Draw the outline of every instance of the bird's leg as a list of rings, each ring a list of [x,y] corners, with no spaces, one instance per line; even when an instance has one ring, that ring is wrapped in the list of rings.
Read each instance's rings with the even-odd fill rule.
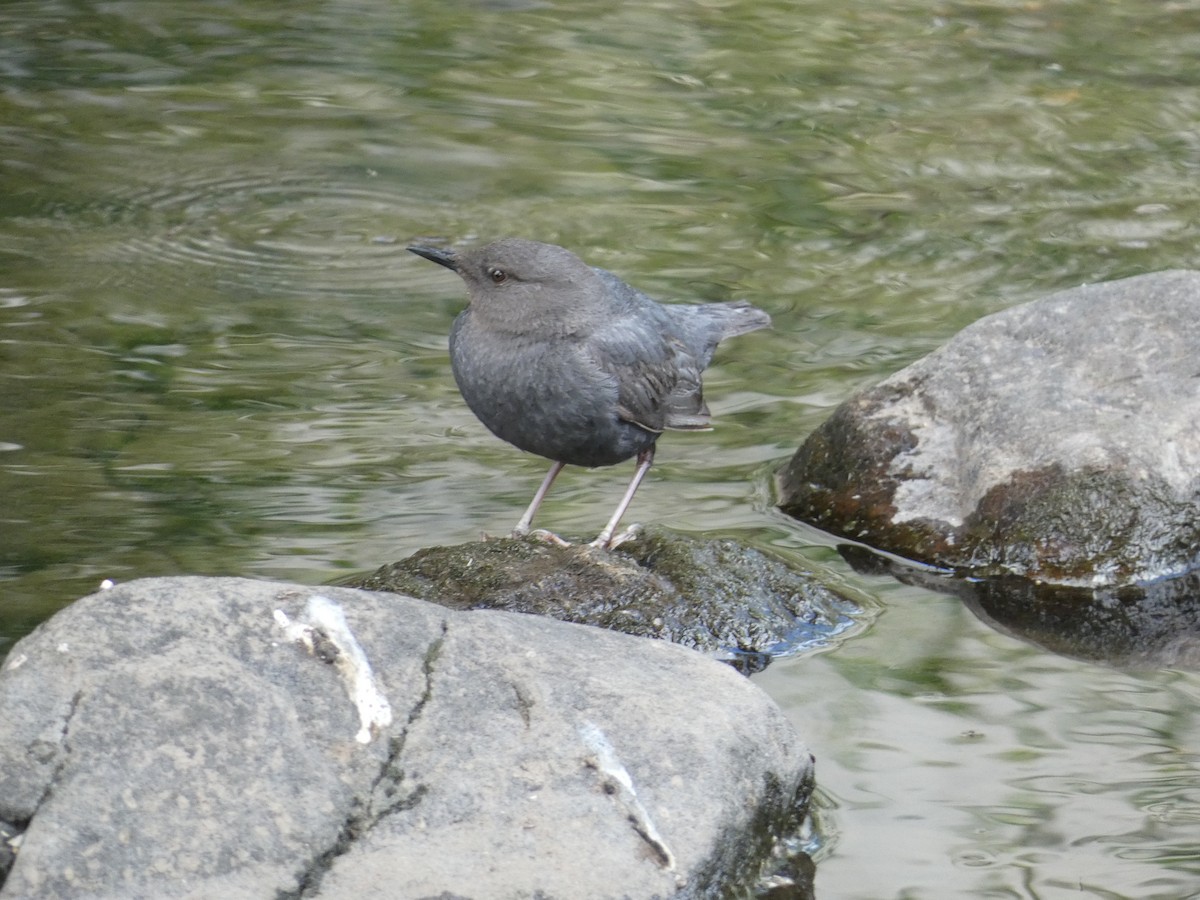
[[[566,465],[562,462],[554,462],[539,488],[535,494],[529,506],[517,524],[512,533],[512,537],[520,538],[529,534],[533,518],[557,476]]]
[[[612,546],[614,534],[636,491],[652,464],[654,456],[655,449],[653,445],[639,452],[637,459],[637,468],[631,481],[617,508],[603,530],[590,546],[608,549]]]

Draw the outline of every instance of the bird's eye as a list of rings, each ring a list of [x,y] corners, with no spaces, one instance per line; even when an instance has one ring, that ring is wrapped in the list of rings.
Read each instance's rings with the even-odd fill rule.
[[[488,270],[488,274],[494,284],[501,284],[508,280],[508,274],[503,269],[496,267],[490,267]]]

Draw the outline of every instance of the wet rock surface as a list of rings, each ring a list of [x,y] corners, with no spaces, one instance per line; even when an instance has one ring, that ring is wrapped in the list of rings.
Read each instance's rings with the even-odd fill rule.
[[[0,819],[23,831],[0,898],[174,898],[547,897],[716,897],[738,892],[753,882],[779,836],[796,827],[812,787],[811,757],[788,721],[766,695],[733,670],[681,647],[535,617],[492,611],[459,612],[397,595],[218,578],[140,580],[84,598],[56,615],[15,646],[0,672]]]
[[[806,440],[779,476],[780,507],[786,512],[830,532],[911,559],[980,576],[1018,576],[1035,582],[1082,587],[1116,586],[1184,575],[1200,560],[1200,272],[1169,271],[1069,290],[981,319],[934,353],[845,402]]]
[[[612,552],[580,544],[564,547],[531,540],[498,540],[424,549],[406,559],[343,583],[366,589],[396,591],[459,609],[487,608],[535,614],[665,640],[702,650],[767,656],[820,645],[853,625],[858,605],[823,586],[813,575],[731,540],[701,540],[650,527]]]

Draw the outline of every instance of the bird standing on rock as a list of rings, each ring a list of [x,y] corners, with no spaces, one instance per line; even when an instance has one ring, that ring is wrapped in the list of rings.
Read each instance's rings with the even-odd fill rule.
[[[612,547],[617,526],[653,460],[656,442],[664,429],[707,430],[711,419],[702,395],[701,375],[720,340],[770,326],[769,315],[743,301],[692,305],[662,305],[605,270],[590,267],[570,251],[555,245],[510,238],[465,252],[411,245],[408,250],[456,272],[466,283],[471,301],[454,322],[450,337],[451,364],[457,384],[468,406],[491,432],[517,447],[554,461],[552,467],[513,532],[514,538],[529,534],[532,519],[558,473],[568,464],[589,467],[612,465],[637,456],[637,468],[624,497],[592,546]]]

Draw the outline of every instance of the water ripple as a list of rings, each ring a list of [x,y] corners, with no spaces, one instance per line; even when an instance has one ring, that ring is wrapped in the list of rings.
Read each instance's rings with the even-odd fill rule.
[[[405,233],[414,230],[420,214],[407,210],[408,200],[394,187],[308,174],[281,175],[262,172],[235,176],[203,172],[180,176],[172,174],[157,182],[128,184],[126,192],[91,198],[80,206],[43,211],[52,219],[67,214],[77,223],[90,220],[98,227],[90,236],[74,233],[92,263],[110,263],[118,272],[109,278],[123,284],[161,280],[160,267],[178,265],[188,277],[197,277],[197,267],[219,269],[218,280],[275,294],[294,295],[375,293],[393,281]]]

